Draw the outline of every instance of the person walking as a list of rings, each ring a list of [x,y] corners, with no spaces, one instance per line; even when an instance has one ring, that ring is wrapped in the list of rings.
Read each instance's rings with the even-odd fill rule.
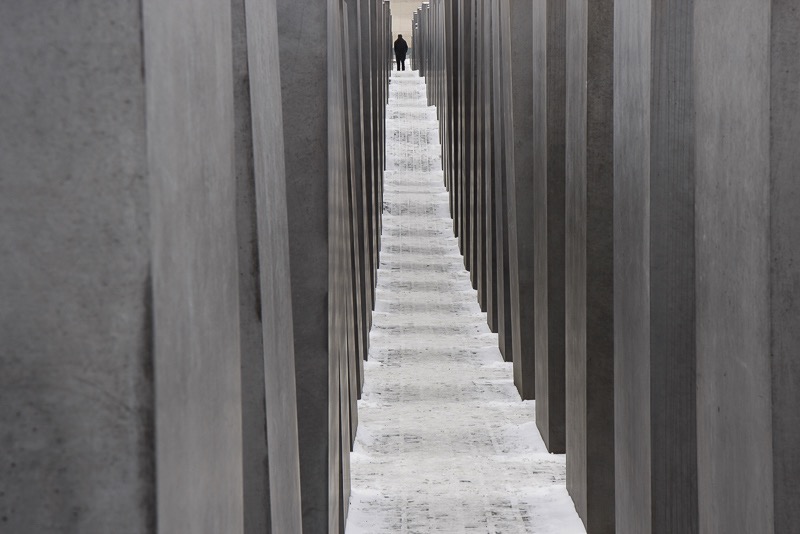
[[[408,45],[401,34],[399,34],[397,39],[394,43],[394,50],[396,58],[397,66],[397,71],[405,70],[405,60],[408,49]]]

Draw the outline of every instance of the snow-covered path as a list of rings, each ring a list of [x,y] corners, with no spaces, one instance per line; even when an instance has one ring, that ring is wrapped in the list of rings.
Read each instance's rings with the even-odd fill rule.
[[[393,73],[387,117],[387,170],[385,182],[385,213],[375,315],[363,397],[359,404],[359,428],[351,466],[352,492],[347,534],[412,533],[438,532],[517,533],[528,532],[562,534],[585,532],[565,489],[565,458],[547,453],[534,424],[534,403],[520,401],[512,382],[512,364],[504,363],[497,348],[497,336],[489,330],[457,248],[448,211],[448,196],[443,184],[435,108],[425,106],[424,80],[412,71]]]

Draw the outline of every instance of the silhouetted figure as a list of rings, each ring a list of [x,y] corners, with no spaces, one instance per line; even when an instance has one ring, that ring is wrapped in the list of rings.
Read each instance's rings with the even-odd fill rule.
[[[403,38],[401,34],[399,34],[397,39],[394,43],[394,50],[396,58],[397,66],[397,71],[405,70],[405,60],[408,49],[408,44]]]

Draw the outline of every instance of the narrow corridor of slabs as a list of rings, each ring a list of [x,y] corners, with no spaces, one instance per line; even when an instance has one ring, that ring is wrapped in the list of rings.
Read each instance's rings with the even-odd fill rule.
[[[359,427],[351,465],[352,491],[347,534],[458,532],[505,533],[527,532],[565,534],[586,532],[565,489],[565,457],[548,454],[535,426],[533,402],[521,402],[513,384],[511,363],[502,362],[496,334],[491,334],[460,256],[449,216],[448,195],[444,187],[435,108],[426,106],[424,81],[415,71],[393,72],[387,116],[387,164],[381,260],[375,314],[363,396],[359,404]]]

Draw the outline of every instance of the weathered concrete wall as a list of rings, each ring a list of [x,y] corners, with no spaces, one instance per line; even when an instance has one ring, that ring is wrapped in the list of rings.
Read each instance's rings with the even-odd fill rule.
[[[565,105],[566,91],[565,51],[566,45],[565,4],[564,0],[549,0],[533,3],[533,95],[532,170],[534,185],[533,197],[534,291],[536,424],[549,451],[555,453],[565,453],[565,351],[564,313],[565,193]]]
[[[533,197],[533,161],[532,157],[533,115],[533,65],[532,2],[524,0],[501,0],[500,5],[502,22],[500,28],[501,38],[508,46],[508,54],[504,54],[503,61],[509,73],[504,84],[505,96],[505,111],[510,123],[510,137],[505,146],[505,156],[508,162],[508,173],[505,177],[508,184],[508,205],[509,277],[514,374],[514,382],[523,401],[535,397],[534,284]]]
[[[565,260],[566,281],[565,322],[566,342],[567,487],[588,530],[594,533],[614,533],[614,381],[613,302],[614,288],[613,265],[613,69],[614,0],[583,1],[568,0],[566,12],[567,41],[566,50],[567,107],[566,118],[566,237]]]
[[[148,191],[145,136],[145,88],[141,34],[143,27],[139,2],[83,1],[80,9],[62,2],[6,3],[0,5],[0,230],[0,340],[0,425],[4,440],[0,452],[0,529],[4,532],[154,532],[156,518],[153,419],[153,363]]]

